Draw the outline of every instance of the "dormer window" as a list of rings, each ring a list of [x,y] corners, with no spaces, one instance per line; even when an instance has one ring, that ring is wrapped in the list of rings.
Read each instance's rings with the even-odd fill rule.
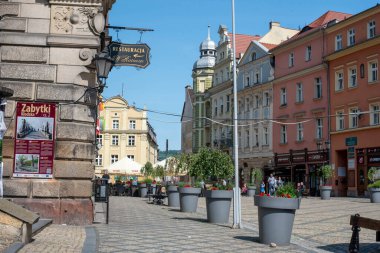
[[[257,59],[257,57],[256,52],[253,52],[251,56],[251,61],[253,61]]]

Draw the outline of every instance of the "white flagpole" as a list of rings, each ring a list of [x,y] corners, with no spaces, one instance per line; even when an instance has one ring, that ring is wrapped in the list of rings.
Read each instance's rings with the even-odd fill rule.
[[[234,126],[234,153],[233,151],[234,156],[235,178],[234,199],[233,214],[234,212],[233,219],[234,217],[233,224],[233,228],[241,228],[241,200],[239,182],[238,154],[238,137],[237,114],[237,109],[238,111],[237,102],[237,91],[236,62],[236,58],[235,23],[235,11],[234,0],[232,0],[232,33],[233,55],[233,86],[234,108],[233,112]]]

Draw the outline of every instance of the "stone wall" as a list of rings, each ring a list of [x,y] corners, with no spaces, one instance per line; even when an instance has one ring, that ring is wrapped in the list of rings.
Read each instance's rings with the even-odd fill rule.
[[[91,180],[94,176],[95,138],[95,122],[97,105],[96,75],[92,57],[100,50],[100,36],[105,24],[104,17],[115,0],[10,0],[0,2],[0,85],[14,90],[14,95],[8,102],[6,109],[6,125],[9,126],[4,138],[3,152],[4,160],[4,195],[34,211],[40,213],[43,218],[52,218],[55,223],[78,224],[92,224],[92,187]],[[14,141],[15,131],[15,110],[17,101],[28,101],[57,103],[56,122],[55,151],[53,179],[13,178]]]

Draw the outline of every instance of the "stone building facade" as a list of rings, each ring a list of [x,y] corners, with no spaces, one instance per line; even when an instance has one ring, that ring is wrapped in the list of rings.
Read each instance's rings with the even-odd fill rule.
[[[133,106],[130,106],[126,100],[120,96],[115,96],[105,101],[104,108],[100,113],[101,126],[100,133],[97,137],[97,144],[100,145],[96,159],[96,175],[101,177],[105,169],[106,169],[112,164],[126,157],[143,165],[147,162],[154,164],[157,162],[158,152],[158,148],[155,131],[149,123],[146,111],[137,109]]]
[[[14,96],[7,102],[5,120],[8,127],[3,144],[4,170],[4,195],[38,213],[44,218],[52,218],[54,223],[77,224],[91,224],[93,215],[92,192],[92,179],[94,175],[95,141],[95,122],[97,111],[98,92],[94,59],[95,54],[102,49],[100,35],[104,30],[108,13],[115,0],[14,0],[0,2],[0,86],[14,90]],[[55,147],[53,166],[53,175],[51,179],[20,178],[13,177],[13,169],[15,137],[15,116],[16,102],[31,102],[52,103],[56,104]]]

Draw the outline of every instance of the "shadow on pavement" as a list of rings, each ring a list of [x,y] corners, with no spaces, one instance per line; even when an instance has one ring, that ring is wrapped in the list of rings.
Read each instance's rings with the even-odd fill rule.
[[[260,243],[259,241],[259,237],[257,236],[236,236],[233,238],[237,239],[247,241],[253,242]]]
[[[177,212],[181,212],[180,209],[168,209],[168,211]]]
[[[323,246],[319,246],[318,248],[323,250],[336,253],[336,252],[340,253],[339,252],[345,253],[348,252],[349,247],[349,243],[342,243],[338,244],[332,244]],[[360,252],[373,253],[379,253],[380,251],[380,244],[378,243],[360,243],[359,248]]]
[[[200,222],[207,223],[207,219],[201,218],[184,217],[183,217],[174,217],[171,219],[182,220],[187,220]]]

